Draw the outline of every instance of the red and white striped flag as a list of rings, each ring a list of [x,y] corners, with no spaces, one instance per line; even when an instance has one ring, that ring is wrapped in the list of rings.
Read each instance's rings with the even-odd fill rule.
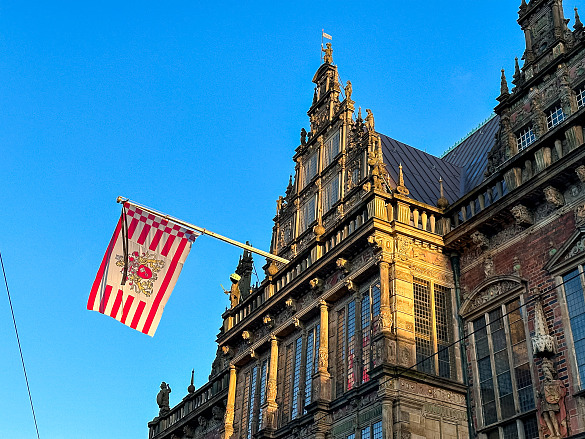
[[[153,337],[159,322],[163,311],[173,289],[192,244],[200,233],[186,229],[159,216],[146,212],[135,206],[125,202],[124,209],[108,247],[90,292],[87,308],[110,316],[124,324]],[[127,239],[125,239],[125,227],[127,227]],[[127,256],[127,267],[125,270],[125,260]],[[123,286],[123,280],[126,270],[126,278]],[[128,246],[125,254],[126,241]]]

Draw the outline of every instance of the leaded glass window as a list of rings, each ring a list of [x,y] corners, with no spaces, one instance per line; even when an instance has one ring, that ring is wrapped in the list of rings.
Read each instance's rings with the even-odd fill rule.
[[[317,325],[308,332],[307,339],[307,345],[305,369],[305,388],[304,411],[306,414],[306,406],[310,404],[312,400],[312,378],[317,368],[317,363],[319,344],[319,331],[320,325]]]
[[[263,413],[261,407],[266,401],[266,388],[267,372],[267,368],[268,360],[266,359],[262,361],[260,380],[260,391],[259,406],[258,425],[260,429],[262,426]]]
[[[347,319],[347,356],[348,360],[347,369],[347,387],[346,385],[347,390],[351,390],[356,385],[356,376],[355,369],[357,365],[356,350],[357,346],[356,337],[355,313],[356,309],[355,299],[348,304]]]
[[[249,415],[248,417],[247,434],[247,438],[250,439],[252,438],[254,423],[254,419],[256,411],[256,387],[258,368],[256,365],[252,370],[250,378],[249,396],[250,394],[248,411]]]
[[[561,106],[559,105],[549,111],[547,115],[547,125],[548,129],[550,129],[554,127],[560,123],[565,119],[565,115]]]
[[[316,195],[308,198],[302,206],[301,206],[299,214],[299,233],[303,233],[309,226],[309,225],[315,221],[316,217]]]
[[[291,418],[294,419],[298,416],[299,412],[299,396],[301,373],[302,344],[302,337],[298,337],[295,343],[295,350],[294,371],[293,375],[292,396]]]
[[[331,208],[340,198],[340,194],[341,174],[337,173],[324,185],[322,194],[323,200],[323,213],[328,212]]]
[[[564,288],[569,316],[573,339],[575,355],[582,389],[585,383],[585,295],[584,290],[583,267],[580,266],[563,277]]]
[[[524,149],[527,147],[536,140],[536,137],[532,127],[528,127],[519,133],[517,137],[517,141],[518,149],[519,151]]]
[[[327,167],[340,152],[340,134],[338,130],[325,141],[324,150],[324,159],[323,168]]]
[[[301,169],[301,178],[302,186],[303,188],[314,178],[318,171],[318,151],[315,151],[302,162]]]
[[[291,392],[293,363],[294,345],[290,344],[286,347],[285,356],[284,379],[283,391],[282,408],[282,423],[284,424],[290,420],[289,417],[291,401]]]
[[[452,378],[454,372],[451,365],[455,362],[452,343],[453,339],[453,319],[452,296],[451,290],[444,286],[438,285],[422,279],[414,278],[413,282],[416,360],[418,370],[431,374],[436,374],[445,378]]]
[[[525,324],[525,309],[518,298],[500,306],[484,314],[473,321],[471,325],[475,355],[474,381],[478,386],[481,413],[484,426],[516,417],[518,415],[535,409],[533,382],[529,358]],[[515,421],[502,426],[502,438],[511,438],[518,437],[517,425],[524,425]]]
[[[576,93],[576,97],[577,103],[579,109],[583,107],[585,104],[585,87],[581,87]]]

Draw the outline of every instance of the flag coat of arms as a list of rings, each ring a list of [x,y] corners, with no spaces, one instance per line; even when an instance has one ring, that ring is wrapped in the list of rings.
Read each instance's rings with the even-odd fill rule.
[[[125,202],[122,213],[101,264],[88,299],[87,308],[109,316],[134,329],[153,336],[159,323],[163,311],[173,289],[192,244],[199,233],[184,228],[161,217]]]

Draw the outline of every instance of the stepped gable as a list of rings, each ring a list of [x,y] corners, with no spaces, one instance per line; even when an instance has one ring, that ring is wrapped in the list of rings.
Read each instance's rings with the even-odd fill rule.
[[[495,137],[498,132],[500,117],[495,115],[481,126],[458,145],[442,157],[442,160],[463,169],[460,193],[462,195],[469,192],[481,183],[484,179],[487,166],[487,154],[495,144]],[[450,203],[456,199],[449,199]]]
[[[386,164],[392,180],[391,184],[394,188],[398,183],[399,164],[403,167],[405,186],[410,190],[410,198],[435,206],[440,194],[439,179],[443,178],[444,194],[450,203],[460,198],[460,182],[463,168],[418,149],[381,134],[384,163]]]

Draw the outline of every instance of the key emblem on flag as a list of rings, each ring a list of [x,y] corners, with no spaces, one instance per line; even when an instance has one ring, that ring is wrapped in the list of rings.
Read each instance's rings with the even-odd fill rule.
[[[93,284],[86,308],[108,315],[124,324],[153,337],[165,307],[192,245],[199,233],[184,228],[152,213],[148,213],[133,205],[126,203]]]

